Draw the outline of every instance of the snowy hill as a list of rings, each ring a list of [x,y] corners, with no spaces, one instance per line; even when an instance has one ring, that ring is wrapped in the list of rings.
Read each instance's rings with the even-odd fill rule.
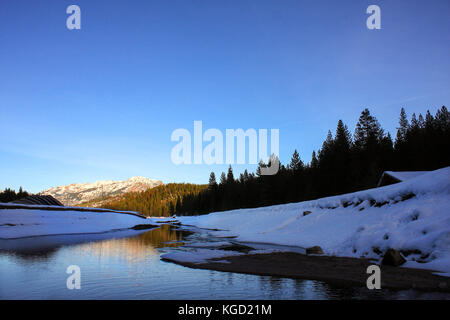
[[[404,266],[437,270],[450,274],[450,167],[422,174],[403,182],[383,187],[310,201],[250,209],[243,209],[213,213],[204,216],[184,217],[179,218],[182,223],[210,229],[218,228],[225,231],[212,231],[216,236],[237,236],[237,241],[260,242],[309,247],[318,245],[329,255],[370,258],[379,261],[388,248],[399,249],[408,261]]]
[[[51,195],[67,206],[75,206],[84,203],[92,202],[89,206],[96,206],[96,201],[98,206],[101,202],[101,200],[129,192],[135,192],[142,191],[164,184],[160,181],[141,177],[133,177],[124,181],[100,181],[92,183],[73,184],[51,188],[39,193],[43,195]]]

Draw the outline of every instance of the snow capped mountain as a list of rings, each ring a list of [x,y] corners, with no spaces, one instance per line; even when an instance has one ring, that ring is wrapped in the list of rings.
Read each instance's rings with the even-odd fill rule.
[[[55,187],[40,192],[41,195],[51,195],[67,206],[75,206],[83,203],[94,202],[89,205],[96,206],[104,199],[130,192],[137,192],[146,190],[163,184],[162,181],[137,176],[123,181],[98,181],[93,183],[73,184]]]

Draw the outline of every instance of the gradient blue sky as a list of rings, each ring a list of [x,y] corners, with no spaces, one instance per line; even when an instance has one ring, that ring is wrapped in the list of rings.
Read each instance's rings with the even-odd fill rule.
[[[305,161],[310,161],[311,151],[319,148],[329,128],[333,131],[340,118],[353,131],[362,108],[368,107],[384,127],[394,135],[400,109],[403,105],[409,114],[435,110],[450,101],[450,1],[350,0],[331,1],[241,0],[227,1],[209,0],[129,1],[71,0],[36,1],[10,0],[0,2],[0,188],[21,186],[33,192],[57,185],[108,179],[119,180],[140,175],[165,181],[206,183],[211,169],[219,173],[228,166],[186,165],[177,166],[171,163],[170,152],[175,143],[170,141],[171,132],[178,128],[193,129],[193,120],[202,120],[204,128],[280,128],[280,155],[283,163],[288,162],[295,147]],[[382,15],[382,30],[367,30],[366,25],[366,8],[371,4],[380,5]],[[82,12],[82,30],[66,29],[66,7],[71,4],[79,5]],[[239,173],[244,167],[239,165],[235,170]]]

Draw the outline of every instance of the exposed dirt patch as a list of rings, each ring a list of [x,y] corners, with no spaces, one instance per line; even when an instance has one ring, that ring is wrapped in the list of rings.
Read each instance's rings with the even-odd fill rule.
[[[372,264],[366,259],[324,256],[309,256],[296,253],[283,252],[263,254],[251,254],[214,259],[209,262],[196,264],[192,263],[178,263],[184,266],[195,268],[240,273],[314,280],[329,282],[341,286],[352,286],[365,287],[367,279],[370,275],[366,273],[367,267]],[[381,266],[381,288],[397,290],[411,289],[434,292],[450,292],[450,278],[433,275],[432,271],[388,266]],[[221,263],[216,260],[226,260],[228,263]]]

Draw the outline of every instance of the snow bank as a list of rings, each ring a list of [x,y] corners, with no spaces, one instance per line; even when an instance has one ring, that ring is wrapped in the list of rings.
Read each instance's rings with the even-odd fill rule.
[[[390,175],[391,176],[396,178],[401,181],[405,181],[412,178],[415,178],[426,173],[428,171],[413,171],[401,172],[385,171],[385,173]]]
[[[219,228],[221,236],[237,236],[236,241],[261,242],[306,247],[320,245],[327,255],[374,258],[379,260],[388,247],[401,250],[408,260],[406,267],[427,268],[450,273],[450,166],[418,176],[397,184],[338,196],[329,197],[311,201],[251,209],[242,209],[224,212],[217,212],[202,216],[186,217],[178,217],[182,223],[204,228]]]
[[[87,212],[85,211],[94,212],[110,212],[127,214],[131,215],[135,215],[139,217],[144,217],[140,213],[133,211],[124,211],[118,210],[108,209],[93,207],[82,207],[62,206],[46,205],[24,204],[19,204],[9,202],[11,203],[0,203],[0,210],[3,209],[40,209],[52,211],[80,211]]]
[[[191,263],[198,264],[215,262],[220,263],[229,263],[229,261],[225,259],[217,260],[217,259],[230,257],[233,256],[245,255],[247,253],[238,251],[226,250],[220,250],[220,245],[219,248],[200,247],[199,242],[194,244],[189,244],[180,248],[176,251],[172,251],[172,252],[161,255],[162,259],[172,262],[181,263]],[[263,248],[259,249],[251,249],[247,254],[265,254],[283,252],[292,252],[291,250],[284,248],[285,249],[275,248]],[[186,249],[194,247],[196,249]]]
[[[113,230],[130,228],[137,225],[150,224],[154,224],[158,219],[148,219],[132,214],[122,213],[107,211],[73,211],[65,209],[61,211],[57,210],[58,207],[53,207],[52,210],[38,209],[31,205],[29,209],[0,209],[0,239],[9,239],[36,236],[63,234],[71,234],[94,233],[105,232]]]

